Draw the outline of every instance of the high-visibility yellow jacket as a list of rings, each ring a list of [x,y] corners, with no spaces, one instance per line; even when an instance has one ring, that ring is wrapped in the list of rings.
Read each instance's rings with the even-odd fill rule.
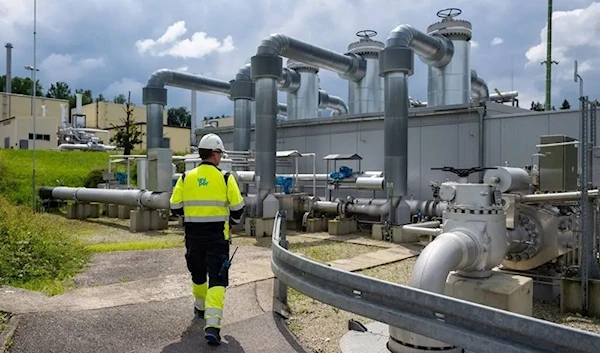
[[[177,181],[170,199],[171,209],[176,213],[183,215],[186,229],[186,235],[194,235],[212,239],[222,238],[229,239],[229,230],[230,224],[238,224],[241,220],[244,207],[244,201],[236,181],[232,175],[221,170],[214,164],[207,162],[202,162],[199,166],[183,174]]]

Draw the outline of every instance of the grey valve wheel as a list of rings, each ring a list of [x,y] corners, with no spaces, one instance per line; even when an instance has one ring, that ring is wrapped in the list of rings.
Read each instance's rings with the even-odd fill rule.
[[[455,17],[456,17],[462,13],[462,10],[461,10],[457,8],[447,8],[437,12],[437,16],[444,19],[451,19]]]
[[[366,39],[368,39],[377,35],[377,32],[373,30],[361,30],[356,33],[357,36]]]

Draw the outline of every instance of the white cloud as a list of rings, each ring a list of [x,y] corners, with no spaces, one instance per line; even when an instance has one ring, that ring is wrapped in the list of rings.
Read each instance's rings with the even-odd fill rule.
[[[51,54],[41,62],[39,66],[40,70],[40,75],[44,77],[46,81],[53,82],[60,81],[64,81],[69,83],[73,83],[84,77],[94,70],[105,66],[105,61],[103,57],[93,58],[78,58],[69,54]]]
[[[141,96],[142,91],[144,84],[136,80],[129,78],[123,78],[119,80],[112,83],[106,87],[102,93],[107,99],[112,100],[112,98],[121,94],[127,95],[130,91],[132,95],[132,101],[137,101]]]
[[[470,41],[471,45],[471,48],[475,48],[479,47],[479,43],[476,41],[472,40]]]
[[[179,71],[188,71],[189,69],[189,67],[187,66],[182,66],[184,67],[180,67],[175,70]]]
[[[235,49],[233,42],[232,36],[227,36],[221,41],[213,37],[209,37],[206,32],[199,32],[193,33],[191,37],[182,39],[182,37],[187,31],[184,21],[176,21],[173,25],[169,26],[163,35],[156,40],[152,39],[145,39],[136,41],[135,45],[140,54],[148,54],[154,56],[169,56],[185,58],[201,58],[214,52],[223,53],[228,53]]]
[[[600,2],[593,2],[587,8],[577,9],[570,11],[557,11],[553,13],[552,44],[552,60],[560,63],[555,68],[558,78],[572,80],[573,74],[573,60],[578,60],[580,64],[580,72],[597,70],[597,58],[600,54],[600,27],[598,27],[598,18],[600,18]],[[547,25],[540,32],[541,43],[529,48],[525,54],[528,61],[527,65],[537,65],[546,60],[547,32]]]
[[[504,41],[502,38],[496,37],[494,38],[493,38],[491,42],[491,46],[494,46],[499,45],[505,42]]]

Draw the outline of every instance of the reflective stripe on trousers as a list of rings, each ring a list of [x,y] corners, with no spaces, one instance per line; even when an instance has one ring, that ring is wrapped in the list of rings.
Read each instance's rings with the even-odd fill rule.
[[[221,328],[221,322],[223,314],[223,310],[215,308],[206,308],[205,313],[206,327],[210,327]]]
[[[201,298],[196,298],[194,304],[196,309],[203,311],[205,310],[205,300]]]

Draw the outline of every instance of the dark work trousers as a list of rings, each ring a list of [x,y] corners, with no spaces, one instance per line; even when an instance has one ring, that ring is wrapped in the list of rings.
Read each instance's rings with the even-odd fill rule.
[[[221,269],[225,260],[229,259],[229,241],[224,239],[220,240],[212,240],[207,242],[202,236],[195,235],[191,236],[185,235],[186,254],[185,255],[187,267],[191,274],[193,283],[199,285],[204,284],[207,280],[208,273],[208,287],[222,286],[227,288],[228,284],[228,271],[224,270],[220,276]]]

